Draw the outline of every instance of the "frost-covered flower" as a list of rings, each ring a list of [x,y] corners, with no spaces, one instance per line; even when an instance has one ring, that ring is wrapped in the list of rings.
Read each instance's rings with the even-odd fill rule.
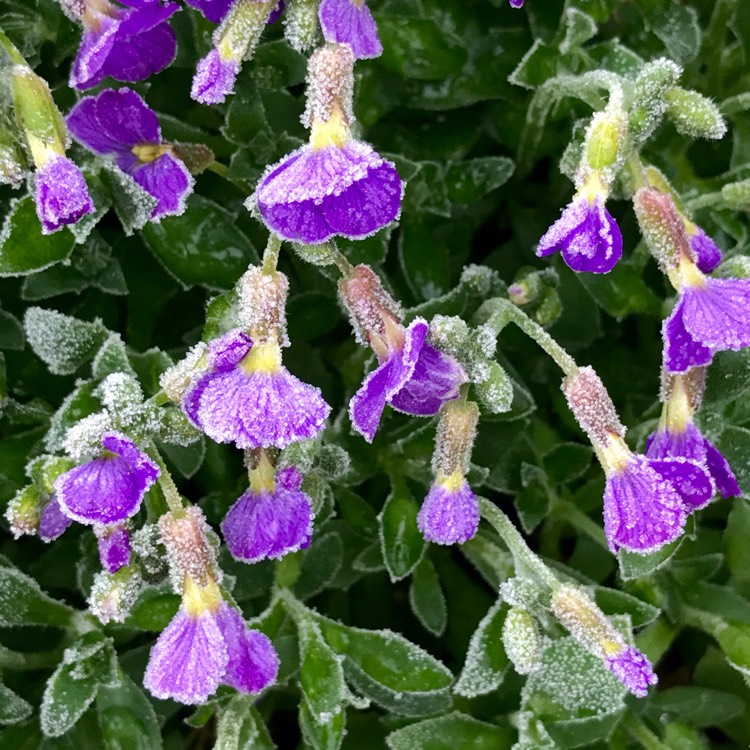
[[[257,344],[243,331],[236,329],[211,342],[206,353],[210,370],[200,376],[184,394],[183,407],[188,417],[213,440],[223,443],[234,442],[239,448],[285,447],[294,442],[315,437],[322,428],[330,410],[319,389],[305,383],[294,376],[282,365],[280,345],[276,339]]]
[[[348,45],[329,45],[314,52],[308,63],[308,101],[305,120],[311,129],[310,142],[267,169],[254,194],[246,203],[248,209],[257,206],[264,221],[273,232],[286,239],[307,244],[319,244],[337,235],[356,240],[371,235],[397,218],[404,186],[393,163],[382,158],[367,144],[352,137],[349,126],[354,119],[351,108],[354,57]]]
[[[121,568],[129,564],[131,555],[130,534],[126,524],[116,524],[109,526],[94,526],[98,542],[99,557],[103,568],[110,574],[115,573]]]
[[[61,508],[56,494],[53,494],[41,512],[38,529],[39,536],[45,542],[50,542],[62,535],[73,522],[68,516],[64,514]]]
[[[466,542],[474,536],[479,524],[479,511],[477,498],[465,478],[459,474],[446,477],[438,477],[432,485],[422,505],[417,518],[418,527],[427,540],[435,543],[447,545]]]
[[[226,15],[234,0],[185,0],[187,5],[201,12],[206,19],[214,23],[220,23]]]
[[[716,352],[727,350],[737,351],[750,345],[750,279],[714,278],[705,277],[691,260],[683,256],[676,270],[672,276],[679,289],[678,300],[671,314],[663,323],[662,334],[664,341],[664,366],[669,373],[682,373],[691,368],[709,364]]]
[[[322,0],[319,9],[319,18],[324,37],[327,42],[342,43],[350,45],[356,59],[376,58],[381,55],[383,49],[379,37],[376,23],[364,0]]]
[[[519,8],[523,7],[524,3],[524,0],[509,0],[509,3],[511,7],[515,8]]]
[[[84,27],[82,41],[70,75],[70,85],[79,89],[87,89],[97,85],[109,76],[119,81],[132,82],[143,80],[167,67],[174,60],[176,53],[176,39],[167,19],[180,9],[176,3],[159,0],[123,0],[119,6],[106,0],[84,0],[80,19]]]
[[[263,452],[258,467],[250,469],[250,488],[230,508],[221,525],[222,530],[228,549],[236,560],[251,563],[266,559],[278,559],[287,554],[308,547],[311,538],[314,515],[312,511],[310,497],[300,490],[302,476],[295,467],[287,467],[275,473]]]
[[[242,616],[222,599],[220,591],[215,582],[211,581],[202,586],[190,577],[186,576],[181,607],[152,648],[144,679],[144,686],[156,697],[162,699],[171,698],[185,704],[203,703],[223,683],[243,692],[253,694],[260,692],[275,680],[279,664],[278,656],[270,640],[260,631],[248,629]]]
[[[85,97],[78,102],[67,116],[67,125],[74,138],[98,155],[113,157],[118,167],[131,176],[137,184],[158,201],[151,213],[151,219],[182,213],[187,196],[192,192],[194,180],[182,161],[174,155],[171,145],[163,143],[157,116],[137,93],[127,87],[118,90],[106,89],[95,96]]]
[[[49,234],[58,230],[64,225],[76,223],[81,217],[94,211],[94,204],[89,194],[86,182],[79,168],[68,158],[62,155],[54,155],[44,165],[36,170],[34,178],[34,198],[37,214],[42,225],[42,234]]]
[[[205,104],[216,104],[224,102],[227,96],[233,92],[236,79],[240,69],[239,61],[232,59],[224,59],[218,49],[212,49],[206,56],[199,61],[191,88],[191,98]]]
[[[606,273],[612,270],[622,256],[622,236],[617,223],[605,207],[606,193],[599,182],[595,180],[579,192],[540,240],[536,252],[537,256],[543,257],[560,250],[564,261],[572,270],[579,272]]]
[[[685,220],[685,226],[690,245],[695,257],[695,262],[699,270],[706,274],[710,273],[721,263],[722,257],[722,251],[701,227],[688,220]]]
[[[634,695],[641,698],[647,695],[649,687],[658,683],[658,679],[651,664],[645,655],[633,647],[625,646],[613,654],[608,654],[605,658],[605,663],[607,667],[628,690]]]
[[[55,482],[55,492],[63,513],[72,519],[84,524],[112,524],[121,522],[137,512],[145,494],[159,476],[159,467],[126,436],[116,432],[107,432],[101,439],[102,451],[98,457],[63,474]]]

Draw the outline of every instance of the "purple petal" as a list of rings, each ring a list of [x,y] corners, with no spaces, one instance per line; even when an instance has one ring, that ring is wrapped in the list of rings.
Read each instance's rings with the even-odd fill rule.
[[[66,118],[67,125],[74,138],[92,151],[100,155],[128,153],[133,146],[139,144],[161,144],[161,132],[156,115],[139,95],[128,88],[118,90],[106,89],[96,96],[85,97],[76,104]]]
[[[241,496],[229,510],[221,525],[227,547],[234,558],[244,562],[255,562],[268,558],[275,559],[308,546],[311,538],[314,518],[309,497],[305,493],[277,485],[275,491],[255,493],[249,490]]]
[[[224,638],[229,658],[227,670],[222,681],[226,684],[245,693],[257,694],[274,682],[278,673],[279,663],[278,655],[269,638],[259,631],[247,629],[243,618],[237,611],[224,602],[217,614],[217,622]]]
[[[276,482],[285,489],[290,490],[298,490],[301,485],[303,477],[299,470],[294,466],[287,466],[277,471],[276,476]]]
[[[386,404],[389,390],[389,385],[399,364],[399,358],[393,358],[388,360],[366,376],[361,386],[352,398],[349,404],[349,414],[353,426],[368,442],[372,442]]]
[[[695,255],[696,264],[700,271],[707,274],[711,272],[721,263],[722,257],[722,252],[712,239],[707,235],[703,229],[697,226],[693,225],[695,229],[693,234],[689,234],[689,239],[690,245]]]
[[[418,527],[427,540],[440,544],[447,545],[466,542],[474,536],[479,524],[479,511],[477,499],[465,478],[456,490],[447,489],[440,481],[433,484],[420,509],[417,520]]]
[[[233,0],[184,0],[189,6],[201,12],[206,19],[214,23],[220,23],[233,3]]]
[[[159,475],[159,469],[150,458],[125,437],[116,433],[107,433],[101,442],[106,453],[100,457],[75,468],[60,476],[55,482],[55,490],[62,510],[68,517],[85,524],[97,523],[107,525],[123,521],[137,512],[145,493]]]
[[[229,658],[224,639],[214,616],[206,611],[199,617],[191,618],[181,608],[161,634],[152,648],[144,679],[144,686],[156,697],[162,699],[171,698],[185,704],[202,703],[215,692],[226,672]]]
[[[611,550],[615,552],[621,547],[640,553],[651,552],[676,539],[682,532],[686,516],[682,499],[670,481],[666,480],[650,466],[650,460],[638,455],[631,457],[627,466],[621,470],[610,473],[607,477],[604,495],[604,511],[605,533]]]
[[[703,438],[706,451],[706,464],[719,492],[724,498],[735,497],[739,497],[742,493],[741,489],[731,468],[727,460],[715,446],[705,438]]]
[[[207,355],[208,362],[211,368],[221,371],[230,370],[242,361],[252,348],[253,342],[249,335],[240,329],[234,329],[211,341],[208,346]]]
[[[276,22],[280,17],[285,7],[285,3],[284,0],[279,0],[278,4],[268,17],[266,24],[270,25]]]
[[[191,98],[201,103],[208,104],[216,104],[224,102],[227,96],[233,93],[237,76],[240,70],[240,63],[234,60],[224,60],[216,49],[212,49],[198,64],[191,88]]]
[[[622,255],[622,236],[616,221],[606,209],[602,198],[597,196],[592,204],[585,196],[578,196],[564,210],[561,216],[550,228],[540,240],[536,252],[537,256],[546,256],[557,250],[561,251],[565,263],[573,270],[579,272],[606,273],[612,270]]]
[[[684,510],[689,513],[706,506],[714,496],[714,485],[708,472],[699,463],[683,458],[670,458],[666,459],[650,460],[650,466],[662,477],[670,481],[681,497],[684,504]]]
[[[104,569],[111,574],[116,572],[121,568],[129,564],[131,552],[129,531],[123,525],[118,525],[112,528],[105,529],[98,537],[98,548],[100,561]]]
[[[333,146],[316,149],[306,146],[289,155],[271,167],[262,178],[254,198],[264,220],[273,231],[286,239],[312,244],[320,243],[338,234],[353,239],[368,236],[397,218],[400,207],[402,184],[393,164],[383,159],[367,144],[353,140],[340,148]]]
[[[120,33],[112,50],[102,68],[104,76],[108,75],[118,81],[133,82],[144,80],[168,67],[175,59],[177,50],[175,34],[168,23],[165,22],[127,37]]]
[[[322,0],[319,10],[319,19],[325,40],[329,42],[350,44],[356,59],[374,58],[380,56],[383,48],[378,35],[377,26],[370,11],[363,0]]]
[[[682,373],[693,367],[707,365],[712,361],[713,355],[710,349],[704,346],[687,331],[683,321],[684,298],[680,297],[670,316],[662,324],[662,337],[664,342],[663,357],[665,369],[671,373]]]
[[[41,513],[38,528],[38,532],[41,539],[45,542],[49,542],[58,538],[74,522],[62,512],[56,494],[53,494],[44,508]]]
[[[681,296],[683,304],[682,318],[684,326],[691,337],[713,352],[728,350],[739,350],[750,345],[750,279],[720,279],[708,278],[703,287],[686,287]]]
[[[509,0],[509,2],[510,6],[517,9],[523,7],[524,1],[525,0]]]
[[[194,180],[182,161],[168,152],[163,154],[153,161],[141,165],[132,172],[132,177],[144,190],[157,199],[157,203],[152,211],[151,218],[156,219],[166,216],[181,214],[185,208],[185,201],[193,190]]]
[[[98,14],[98,23],[96,29],[84,29],[80,46],[72,67],[69,79],[69,86],[82,90],[95,86],[103,80],[106,75],[103,71],[103,66],[115,43],[119,26],[119,19],[110,17],[102,14]]]
[[[34,196],[36,211],[42,225],[42,233],[47,234],[57,231],[64,225],[76,223],[81,217],[94,211],[94,205],[90,197],[85,180],[79,168],[69,159],[63,156],[55,156],[35,173],[35,189]]]
[[[229,371],[206,373],[186,394],[190,416],[210,438],[223,443],[233,442],[240,448],[276,447],[282,448],[294,442],[314,437],[322,430],[330,408],[323,399],[319,389],[304,383],[283,368],[276,372],[245,372],[241,365]]]
[[[658,680],[648,659],[639,651],[632,647],[625,647],[618,655],[606,657],[606,666],[631,693],[638,697],[645,697],[650,686],[657,684]]]
[[[646,443],[647,449],[646,453],[647,457],[656,459],[663,458],[684,458],[693,460],[700,464],[704,463],[706,454],[705,447],[705,440],[696,426],[691,422],[686,425],[684,430],[678,432],[671,430],[657,430],[648,437]]]

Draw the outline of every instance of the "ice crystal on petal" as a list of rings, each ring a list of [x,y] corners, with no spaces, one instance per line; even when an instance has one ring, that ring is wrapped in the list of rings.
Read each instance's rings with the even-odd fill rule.
[[[57,231],[67,224],[75,224],[82,216],[94,212],[95,208],[88,191],[86,182],[79,168],[69,159],[63,156],[55,156],[34,174],[34,198],[37,214],[42,225],[42,234],[49,234]]]
[[[609,669],[626,688],[637,697],[645,697],[650,686],[657,684],[658,680],[649,661],[643,654],[633,647],[626,647],[620,653],[606,658],[606,664]]]
[[[93,455],[99,452],[103,435],[114,427],[110,413],[102,411],[85,417],[69,428],[66,433],[63,444],[63,449],[72,459],[79,461],[85,457]]]
[[[327,41],[347,44],[351,46],[354,56],[359,59],[374,58],[380,56],[383,48],[378,35],[377,26],[368,7],[363,0],[322,0],[319,10],[319,17],[324,36]]]
[[[432,485],[429,492],[422,505],[417,518],[418,527],[427,540],[439,544],[448,545],[466,542],[474,536],[479,524],[479,511],[477,498],[464,478],[455,489],[438,481]]]

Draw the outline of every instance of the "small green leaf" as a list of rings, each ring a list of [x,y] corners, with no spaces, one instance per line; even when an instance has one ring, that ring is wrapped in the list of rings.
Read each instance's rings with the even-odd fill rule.
[[[36,581],[7,563],[4,558],[0,558],[0,628],[5,628],[30,625],[52,625],[63,627],[68,626],[74,611],[66,605],[51,598],[41,590]]]
[[[300,653],[300,686],[312,719],[319,724],[327,723],[333,716],[342,712],[346,692],[341,661],[324,639],[317,624],[309,620],[302,620],[298,626]]]
[[[275,746],[270,737],[263,721],[254,705],[255,697],[251,695],[241,694],[235,694],[220,712],[216,730],[216,740],[213,750],[275,750]]]
[[[510,749],[512,742],[512,732],[494,725],[479,721],[469,716],[456,712],[443,716],[425,720],[397,730],[388,735],[386,742],[390,750],[456,750],[463,748],[474,750],[501,750]]]
[[[504,184],[512,176],[515,166],[512,160],[506,157],[483,157],[452,164],[447,170],[445,179],[449,197],[452,202],[459,204],[470,204],[476,202],[488,193]]]
[[[432,563],[428,558],[424,557],[417,566],[414,571],[409,592],[409,599],[412,610],[424,627],[431,633],[437,637],[442,635],[447,625],[447,610],[445,598],[441,587],[439,578]]]
[[[426,543],[417,526],[418,507],[404,482],[399,482],[398,486],[394,486],[379,516],[381,549],[391,580],[396,581],[406,577],[416,566],[423,554]]]
[[[142,690],[124,673],[120,672],[116,682],[111,685],[100,685],[96,700],[96,706],[100,725],[105,744],[105,750],[161,750],[162,746],[161,732],[154,708]]]
[[[32,706],[11,690],[0,681],[0,725],[8,725],[20,723],[29,717],[33,712]]]
[[[337,750],[341,747],[346,731],[346,714],[343,710],[331,716],[327,716],[324,721],[319,723],[313,717],[307,702],[303,701],[300,705],[299,714],[299,723],[304,737],[314,750]]]

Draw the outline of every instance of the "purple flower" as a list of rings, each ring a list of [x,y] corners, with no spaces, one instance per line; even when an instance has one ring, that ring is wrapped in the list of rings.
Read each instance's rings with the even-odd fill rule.
[[[648,659],[634,647],[626,647],[615,654],[605,656],[605,665],[630,692],[638,698],[646,697],[649,687],[657,684],[658,680]]]
[[[255,202],[269,228],[284,239],[317,245],[337,235],[353,239],[366,238],[396,219],[399,215],[403,186],[393,163],[383,159],[366,143],[350,138],[341,144],[331,143],[322,146],[306,145],[290,154],[268,169],[261,179],[255,194],[248,202],[248,208]]]
[[[706,233],[702,228],[690,222],[686,222],[686,229],[690,245],[695,256],[695,262],[700,271],[706,274],[710,273],[721,263],[722,257],[722,251]]]
[[[292,443],[311,438],[321,431],[330,410],[319,389],[304,383],[290,373],[281,363],[281,349],[275,341],[254,345],[248,334],[235,330],[210,343],[207,354],[210,369],[199,377],[185,393],[183,407],[188,417],[213,440],[224,443],[233,442],[240,448],[285,447]]]
[[[109,76],[119,81],[132,82],[143,80],[167,67],[174,60],[176,53],[175,35],[167,21],[180,8],[176,3],[157,0],[121,0],[125,8],[110,4],[105,0],[98,0],[97,5],[87,3],[82,19],[84,26],[82,41],[70,75],[70,85],[79,89],[86,89],[97,85]]]
[[[750,345],[750,279],[717,279],[704,277],[692,263],[681,261],[680,272],[683,276],[683,283],[677,302],[671,314],[663,323],[662,334],[664,341],[664,366],[669,373],[682,373],[693,367],[710,364],[716,352],[726,350],[738,350]]]
[[[216,104],[224,102],[227,96],[233,93],[235,82],[240,70],[240,63],[232,59],[224,59],[217,49],[212,49],[206,56],[199,61],[191,88],[191,98],[201,103],[208,104]]]
[[[146,492],[153,484],[159,475],[159,467],[130,440],[120,433],[110,432],[102,437],[102,454],[97,458],[81,465],[61,475],[55,482],[55,491],[63,513],[72,519],[84,524],[112,524],[121,522],[136,513]]]
[[[117,166],[132,177],[136,183],[158,201],[150,216],[154,219],[167,215],[180,214],[184,209],[186,197],[192,192],[193,179],[182,161],[173,155],[170,145],[162,143],[161,132],[157,117],[140,96],[129,88],[117,90],[107,89],[95,96],[85,97],[76,104],[67,117],[67,124],[74,138],[98,155],[114,157]]]
[[[56,494],[53,494],[41,512],[38,529],[39,536],[45,542],[50,542],[56,539],[64,533],[73,521],[62,512],[58,499]]]
[[[419,529],[428,541],[446,545],[466,542],[474,536],[479,524],[479,511],[477,498],[464,477],[460,473],[454,476],[438,478],[432,486],[420,509],[417,520]]]
[[[467,379],[458,361],[439,351],[427,342],[429,327],[425,319],[417,318],[406,329],[400,328],[404,335],[398,343],[391,343],[384,355],[378,353],[380,365],[367,375],[361,387],[350,401],[349,412],[353,426],[370,443],[373,439],[386,403],[405,413],[420,416],[431,416],[438,412],[443,403],[458,397],[460,385]]]
[[[201,12],[206,19],[214,23],[220,23],[226,15],[234,0],[185,0],[186,4],[195,9]]]
[[[123,524],[117,524],[109,527],[96,528],[99,555],[102,566],[108,573],[113,574],[123,567],[129,564],[131,552],[129,531]]]
[[[188,586],[180,609],[153,646],[144,677],[144,685],[155,697],[163,699],[170,698],[186,704],[202,703],[223,683],[246,693],[258,693],[275,680],[279,664],[278,656],[269,639],[258,631],[246,629],[244,621],[239,613],[222,600],[215,584],[210,582],[208,595],[192,582]],[[200,600],[202,596],[211,598],[210,602]]]
[[[299,489],[302,478],[296,468],[290,467],[277,472],[275,487],[269,489],[252,487],[238,499],[229,510],[221,525],[226,544],[233,557],[240,561],[251,563],[267,558],[275,559],[308,546],[312,535],[313,517],[310,498]]]
[[[671,458],[682,458],[691,460],[705,467],[719,492],[725,498],[741,496],[741,490],[727,460],[714,445],[703,436],[698,428],[692,422],[688,422],[682,430],[678,430],[660,427],[647,438],[647,457],[656,459]],[[687,506],[685,510],[689,512],[701,506]]]
[[[35,190],[34,197],[37,214],[42,225],[42,234],[49,234],[59,230],[63,225],[76,223],[81,217],[94,211],[94,205],[89,194],[85,180],[80,170],[71,160],[64,156],[54,156],[35,172]]]
[[[631,453],[625,448],[608,467],[604,496],[604,518],[605,532],[610,549],[615,553],[621,547],[639,553],[651,553],[681,535],[688,511],[704,505],[711,499],[714,490],[711,478],[698,463],[683,458],[653,459]]]
[[[324,37],[327,42],[350,44],[356,59],[375,58],[381,55],[383,48],[378,35],[377,25],[369,9],[363,0],[322,0],[319,9],[319,18]]]
[[[607,273],[612,270],[622,256],[622,235],[616,222],[606,209],[602,194],[592,197],[579,193],[563,211],[561,216],[548,230],[540,240],[536,252],[537,256],[544,257],[558,250],[562,252],[563,260],[573,271],[580,272]]]

